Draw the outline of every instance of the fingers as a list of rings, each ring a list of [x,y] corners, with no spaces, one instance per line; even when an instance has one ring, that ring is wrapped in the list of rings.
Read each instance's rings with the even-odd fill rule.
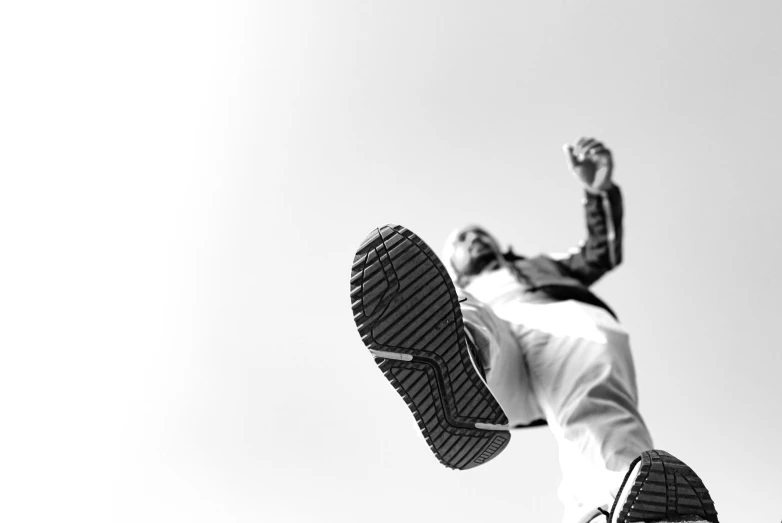
[[[583,151],[587,150],[591,146],[598,143],[596,139],[588,137],[580,137],[576,142],[576,146],[578,150]]]
[[[563,151],[565,155],[568,168],[572,171],[574,170],[576,166],[580,163],[578,159],[574,153],[574,147],[568,143],[563,146]]]
[[[583,162],[587,158],[592,159],[597,155],[604,153],[610,153],[610,151],[600,142],[593,138],[583,137],[577,140],[575,147],[573,147],[573,154],[575,155],[579,162]]]

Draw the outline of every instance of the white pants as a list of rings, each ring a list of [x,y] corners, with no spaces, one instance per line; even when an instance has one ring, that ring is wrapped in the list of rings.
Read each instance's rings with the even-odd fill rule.
[[[516,302],[491,308],[465,293],[467,300],[461,304],[465,324],[479,348],[489,387],[509,418],[511,426],[527,424],[542,417],[546,419],[558,443],[562,478],[559,496],[565,507],[564,523],[581,523],[592,520],[599,506],[609,510],[631,462],[644,451],[653,448],[651,437],[638,410],[638,394],[628,335],[615,319],[603,309],[574,301],[539,304]]]

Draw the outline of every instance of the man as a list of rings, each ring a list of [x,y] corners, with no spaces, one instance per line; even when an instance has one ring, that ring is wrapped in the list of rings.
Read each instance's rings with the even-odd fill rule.
[[[622,204],[620,189],[612,181],[613,162],[610,151],[593,138],[583,138],[564,148],[569,168],[584,186],[588,240],[565,256],[541,255],[529,259],[501,249],[498,241],[482,228],[473,225],[453,232],[446,243],[442,264],[428,246],[405,227],[389,225],[371,232],[357,252],[352,269],[351,296],[357,329],[381,370],[407,403],[433,453],[447,468],[466,469],[481,465],[499,454],[510,441],[510,429],[547,424],[558,442],[563,479],[558,493],[565,506],[565,523],[663,521],[688,516],[717,523],[717,512],[703,483],[689,467],[665,451],[654,450],[651,437],[638,409],[635,373],[627,335],[611,309],[588,287],[621,262]]]

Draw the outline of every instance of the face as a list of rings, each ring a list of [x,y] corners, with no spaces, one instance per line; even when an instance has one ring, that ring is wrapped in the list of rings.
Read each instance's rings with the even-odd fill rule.
[[[454,268],[459,275],[474,275],[478,274],[482,271],[493,261],[498,260],[499,248],[490,236],[484,231],[478,228],[470,228],[461,232],[457,237],[453,245],[454,249],[452,260],[452,264]]]

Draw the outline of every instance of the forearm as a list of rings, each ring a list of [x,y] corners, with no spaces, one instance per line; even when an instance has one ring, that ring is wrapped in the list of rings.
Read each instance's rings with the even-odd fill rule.
[[[607,272],[619,265],[622,260],[622,237],[623,233],[622,220],[622,201],[621,192],[618,186],[612,184],[609,188],[599,193],[586,192],[584,202],[587,233],[587,238],[575,248],[571,250],[569,255],[563,257],[557,256],[552,257],[567,274],[577,279],[585,286],[590,286]]]
[[[586,192],[586,200],[585,209],[588,237],[582,249],[582,253],[587,264],[592,265],[605,271],[612,269],[622,262],[623,216],[623,204],[621,190],[616,184],[611,183],[609,187],[597,194]]]

